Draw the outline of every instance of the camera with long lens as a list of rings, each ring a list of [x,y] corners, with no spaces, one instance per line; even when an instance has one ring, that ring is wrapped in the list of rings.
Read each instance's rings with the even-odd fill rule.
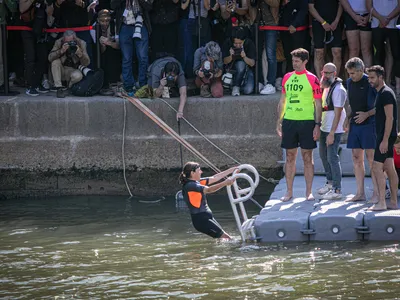
[[[201,70],[201,71],[204,75],[205,78],[210,78],[212,73],[211,69],[211,65],[210,61],[206,60],[208,61],[205,61],[203,66]]]
[[[205,78],[210,78],[211,76],[211,71],[209,70],[202,70],[203,73]]]
[[[78,45],[77,47],[77,45],[76,41],[70,41],[68,42],[69,48],[67,50],[67,56],[72,56],[76,53]]]
[[[175,76],[172,74],[168,74],[166,77],[167,83],[167,87],[173,87],[175,84]]]

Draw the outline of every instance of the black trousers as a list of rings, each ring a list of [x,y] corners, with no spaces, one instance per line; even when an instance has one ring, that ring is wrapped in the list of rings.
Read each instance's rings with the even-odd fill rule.
[[[41,82],[43,75],[48,69],[48,47],[47,43],[37,43],[37,40],[33,32],[29,31],[21,31],[21,36],[23,41],[23,45],[25,54],[25,78],[27,82],[29,87],[35,88],[39,86]]]
[[[283,31],[279,34],[281,34],[281,39],[283,44],[284,54],[286,61],[287,65],[286,68],[286,72],[290,72],[293,71],[292,62],[292,57],[290,53],[294,50],[298,48],[303,48],[309,51],[310,51],[310,39],[309,32],[308,30],[304,30],[302,31],[298,31],[292,34],[288,31]]]
[[[18,78],[23,78],[24,76],[24,51],[23,47],[16,47],[16,45],[22,45],[23,43],[21,37],[21,33],[17,31],[8,31],[7,51],[8,55],[8,64],[9,72],[15,72]]]
[[[152,33],[150,37],[151,54],[150,58],[152,62],[157,59],[159,54],[164,53],[172,54],[176,59],[178,56],[178,49],[177,44],[178,46],[179,30],[179,21],[169,24],[152,24]]]
[[[120,49],[115,49],[111,47],[107,46],[105,51],[101,55],[101,66],[104,71],[104,80],[103,87],[107,88],[110,83],[115,83],[120,81],[120,77],[122,70],[122,58]]]
[[[372,28],[372,39],[375,50],[374,63],[379,65],[384,66],[385,62],[385,40],[388,38],[390,42],[390,46],[394,62],[393,70],[395,76],[400,78],[400,34],[398,29],[380,28]]]

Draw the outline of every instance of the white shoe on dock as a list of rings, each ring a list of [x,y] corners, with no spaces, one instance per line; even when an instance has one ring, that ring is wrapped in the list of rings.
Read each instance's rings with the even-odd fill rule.
[[[328,193],[332,188],[332,184],[327,183],[324,185],[325,186],[317,190],[318,194],[320,195],[324,195]]]
[[[336,191],[332,190],[330,190],[330,191],[323,195],[322,198],[324,200],[341,200],[343,196],[342,195],[341,193],[337,193]]]

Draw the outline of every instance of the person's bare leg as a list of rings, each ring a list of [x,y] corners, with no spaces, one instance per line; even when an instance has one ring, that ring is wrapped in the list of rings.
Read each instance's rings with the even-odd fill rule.
[[[379,197],[379,193],[378,184],[376,180],[375,174],[372,172],[372,168],[374,163],[374,149],[368,149],[366,150],[365,151],[366,155],[369,165],[371,172],[371,177],[373,184],[373,194],[371,198],[368,202],[373,204],[378,202]],[[385,186],[386,188],[386,183]],[[385,195],[385,190],[384,193]]]
[[[398,209],[397,197],[398,191],[398,183],[399,181],[396,170],[395,170],[393,158],[389,158],[385,160],[384,165],[384,169],[386,172],[387,176],[389,180],[390,189],[391,193],[390,202],[387,206],[388,209]]]
[[[349,58],[355,57],[359,57],[360,53],[360,31],[358,30],[352,30],[350,31],[346,31],[346,35],[348,44],[349,52]]]
[[[386,40],[385,47],[385,72],[386,76],[385,80],[387,85],[390,85],[391,81],[392,68],[394,63],[394,62],[390,46],[390,42],[388,37]]]
[[[371,173],[374,173],[376,180],[378,188],[378,192],[379,198],[378,202],[371,206],[368,210],[375,211],[379,211],[388,209],[387,208],[385,198],[385,192],[386,182],[385,177],[383,171],[383,163],[378,162],[374,161],[372,166]]]
[[[366,68],[371,66],[373,61],[372,48],[372,32],[370,31],[360,31],[360,40],[362,57]]]
[[[357,186],[357,190],[356,194],[353,198],[346,200],[347,202],[360,201],[364,201],[366,197],[365,198],[364,183],[365,172],[364,159],[364,150],[362,149],[352,149],[352,157],[354,168],[354,172],[356,179]]]
[[[313,150],[311,149],[301,149],[301,152],[304,164],[304,173],[306,184],[306,200],[310,200],[311,201],[315,200],[315,199],[312,193],[312,186],[314,174],[314,168],[313,155]]]
[[[285,174],[287,189],[285,196],[280,199],[284,202],[289,201],[293,196],[293,185],[296,169],[296,160],[298,148],[293,148],[295,149],[286,149],[286,157],[285,170]]]
[[[324,49],[315,49],[314,64],[315,72],[318,78],[321,78],[321,72],[323,68],[324,64]]]
[[[335,48],[337,47],[330,49],[332,50],[333,62],[337,69],[337,74],[340,74],[342,62],[342,48]]]

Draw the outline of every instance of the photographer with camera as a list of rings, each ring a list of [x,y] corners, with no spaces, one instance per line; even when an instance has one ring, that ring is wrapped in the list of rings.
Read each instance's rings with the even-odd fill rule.
[[[241,92],[246,95],[251,94],[254,90],[254,74],[252,68],[255,64],[256,54],[256,50],[255,45],[252,40],[246,37],[246,33],[244,29],[239,26],[233,33],[232,38],[227,40],[224,44],[223,49],[223,60],[226,69],[234,71],[232,86],[232,96],[239,96]]]
[[[200,96],[203,97],[210,98],[208,97],[221,98],[223,95],[223,88],[221,78],[223,71],[223,66],[222,55],[220,47],[216,42],[212,41],[207,43],[204,47],[197,49],[194,56],[194,72],[196,76],[195,85],[200,88]]]
[[[30,96],[37,96],[41,93],[47,93],[49,90],[45,88],[41,85],[42,76],[47,72],[48,64],[47,58],[48,52],[47,39],[47,35],[42,32],[47,26],[47,17],[53,13],[53,6],[50,1],[36,0],[21,0],[19,3],[19,8],[21,19],[20,25],[26,26],[33,29],[21,31],[24,51],[26,56],[25,61],[25,76],[28,86],[25,93]]]
[[[183,117],[183,112],[187,97],[187,86],[186,82],[185,75],[180,64],[175,58],[171,57],[164,57],[154,61],[148,68],[148,87],[154,91],[154,96],[157,97],[167,98],[174,97],[180,97],[180,102],[177,114],[176,116],[177,120]]]
[[[90,22],[89,21],[89,15],[87,9],[91,1],[89,0],[50,0],[54,2],[54,15],[56,19],[57,25],[62,28],[68,28],[88,26]],[[77,31],[76,34],[79,39],[85,41],[86,45],[86,50],[89,56],[90,61],[94,61],[93,59],[92,46],[92,39],[89,31]]]
[[[86,66],[90,65],[90,59],[86,50],[86,43],[77,37],[75,32],[71,30],[64,31],[63,37],[56,41],[53,48],[48,57],[51,64],[51,69],[54,81],[54,85],[57,90],[57,98],[65,98],[69,93],[68,89],[75,83],[79,82],[83,77],[82,73],[78,68],[79,65]],[[68,81],[68,88],[63,87],[62,81]]]

